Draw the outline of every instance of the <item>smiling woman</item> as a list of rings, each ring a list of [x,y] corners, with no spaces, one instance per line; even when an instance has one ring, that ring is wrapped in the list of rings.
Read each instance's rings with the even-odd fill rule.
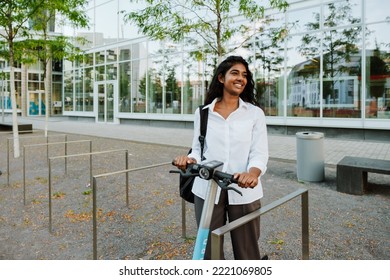
[[[201,110],[208,110],[208,132],[205,139],[204,160],[201,160],[201,151],[199,142],[200,108],[195,112],[194,133],[192,152],[188,155],[178,156],[174,161],[176,166],[184,170],[188,164],[200,162],[207,162],[215,160],[223,163],[222,172],[233,174],[243,195],[225,190],[218,190],[214,208],[206,210],[212,212],[210,232],[226,224],[228,216],[230,222],[241,217],[246,214],[260,208],[260,200],[263,196],[263,190],[259,176],[265,173],[268,160],[268,151],[267,132],[264,113],[255,100],[253,78],[247,62],[241,56],[229,56],[217,68],[207,93],[205,105]],[[243,226],[231,232],[232,245],[235,259],[261,259],[260,251],[257,243],[260,236],[260,217]],[[205,201],[208,188],[208,181],[196,177],[192,190],[195,196],[195,210],[198,227],[199,226],[203,210],[203,205],[208,205]],[[205,259],[210,259],[210,242],[208,242],[205,254]],[[223,251],[219,254],[223,256]]]

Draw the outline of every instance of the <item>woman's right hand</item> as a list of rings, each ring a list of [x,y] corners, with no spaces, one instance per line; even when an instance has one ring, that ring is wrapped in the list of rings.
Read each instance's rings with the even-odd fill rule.
[[[181,155],[183,156],[179,156],[174,159],[173,164],[177,167],[182,170],[184,170],[186,169],[188,164],[194,164],[198,162],[195,159],[191,158],[186,155]]]

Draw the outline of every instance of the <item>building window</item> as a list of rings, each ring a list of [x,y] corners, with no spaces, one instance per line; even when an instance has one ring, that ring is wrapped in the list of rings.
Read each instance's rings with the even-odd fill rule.
[[[385,31],[389,28],[390,23],[383,23],[379,24],[372,24],[367,27],[370,33],[366,38],[366,86],[367,90],[365,106],[366,117],[369,118],[390,119],[390,53],[389,45],[390,37],[389,33]]]

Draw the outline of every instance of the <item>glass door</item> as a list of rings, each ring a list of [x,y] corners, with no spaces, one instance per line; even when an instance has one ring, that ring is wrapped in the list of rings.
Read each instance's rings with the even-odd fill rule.
[[[45,92],[41,90],[42,91],[37,90],[39,91],[30,91],[28,95],[28,115],[31,116],[42,116],[46,114],[45,94]]]
[[[114,98],[116,87],[114,82],[105,81],[107,82],[99,82],[95,83],[95,93],[97,93],[97,98],[94,99],[97,100],[97,106],[94,108],[97,108],[97,122],[112,123],[114,122]]]

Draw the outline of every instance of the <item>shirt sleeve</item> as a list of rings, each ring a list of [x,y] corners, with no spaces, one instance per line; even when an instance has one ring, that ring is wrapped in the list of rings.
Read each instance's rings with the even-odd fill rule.
[[[261,171],[261,175],[265,174],[269,157],[268,146],[268,140],[266,124],[264,112],[260,109],[258,112],[258,116],[255,121],[253,129],[252,140],[249,156],[248,163],[248,170],[253,167],[259,168]]]

